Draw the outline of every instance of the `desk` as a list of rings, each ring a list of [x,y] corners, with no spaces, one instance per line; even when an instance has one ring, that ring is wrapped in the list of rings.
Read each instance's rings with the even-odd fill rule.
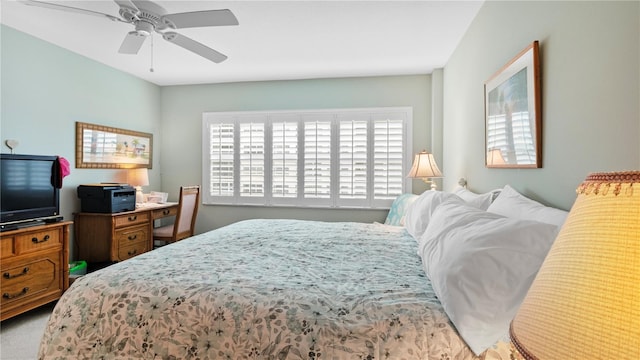
[[[78,259],[90,262],[98,262],[121,261],[125,260],[153,249],[153,233],[154,221],[163,218],[177,215],[178,203],[172,203],[156,204],[146,203],[138,206],[136,210],[117,213],[91,213],[81,212],[75,214],[75,242],[78,249]]]

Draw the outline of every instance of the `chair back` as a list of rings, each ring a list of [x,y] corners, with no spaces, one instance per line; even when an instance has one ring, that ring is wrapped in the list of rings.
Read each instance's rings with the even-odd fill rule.
[[[177,241],[188,237],[193,236],[195,227],[200,195],[200,186],[184,186],[180,188],[178,208],[175,221],[173,228],[173,241]]]

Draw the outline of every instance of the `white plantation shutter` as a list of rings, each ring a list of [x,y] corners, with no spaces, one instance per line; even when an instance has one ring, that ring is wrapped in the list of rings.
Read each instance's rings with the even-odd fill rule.
[[[392,117],[376,119],[374,121],[374,184],[374,199],[379,200],[385,200],[394,199],[399,195],[403,193],[403,181],[406,172],[403,167],[406,162],[405,156],[404,131],[404,119],[401,118],[402,114],[393,114]]]
[[[372,109],[349,109],[294,111],[203,113],[203,183],[205,187],[202,201],[206,204],[248,204],[272,206],[355,207],[388,208],[397,195],[411,191],[410,180],[404,176],[408,171],[412,157],[410,135],[412,116],[411,108],[376,108]]]
[[[208,137],[210,141],[208,166],[205,167],[210,176],[210,180],[207,184],[209,185],[209,194],[213,196],[223,196],[221,197],[233,196],[234,190],[234,123],[222,123],[212,124],[209,126]]]
[[[368,184],[368,152],[368,133],[369,123],[368,116],[359,116],[343,117],[339,118],[339,184],[339,195],[340,203],[363,204],[354,200],[365,200],[369,197],[367,192]]]
[[[240,170],[239,177],[239,195],[242,197],[265,197],[265,121],[248,120],[250,121],[240,121],[239,126],[239,166]]]
[[[315,199],[330,199],[331,195],[331,132],[332,124],[331,120],[315,120],[310,117],[303,121],[304,131],[304,163],[303,167],[304,177],[304,198]]]
[[[274,121],[272,126],[272,197],[274,198],[297,198],[298,194],[298,122],[294,120],[288,121]]]

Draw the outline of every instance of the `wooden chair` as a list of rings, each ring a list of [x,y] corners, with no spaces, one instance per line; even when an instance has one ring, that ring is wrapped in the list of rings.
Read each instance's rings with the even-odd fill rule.
[[[184,239],[193,236],[197,214],[200,196],[200,186],[185,186],[180,188],[180,194],[178,204],[178,208],[175,220],[173,224],[155,228],[153,232],[154,247],[158,247]]]

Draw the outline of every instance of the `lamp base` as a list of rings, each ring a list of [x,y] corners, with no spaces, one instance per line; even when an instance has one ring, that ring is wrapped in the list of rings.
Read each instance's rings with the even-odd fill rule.
[[[430,184],[430,189],[434,191],[437,190],[437,185],[434,180],[430,180],[429,178],[425,178],[421,179],[427,184]]]
[[[142,187],[141,186],[137,186],[135,187],[136,191],[136,203],[144,203],[144,196],[142,191]]]

